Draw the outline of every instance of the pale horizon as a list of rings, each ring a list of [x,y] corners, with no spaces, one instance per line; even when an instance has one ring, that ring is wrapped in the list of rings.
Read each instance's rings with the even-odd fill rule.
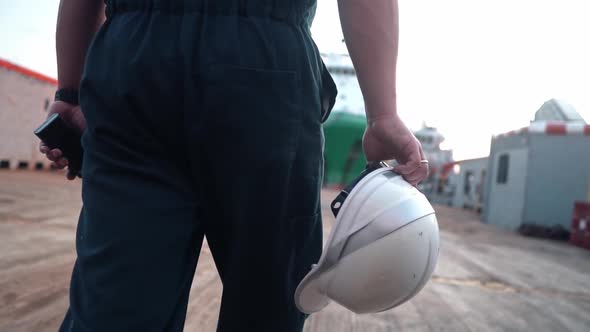
[[[443,147],[454,149],[455,160],[487,156],[492,135],[527,126],[538,108],[546,101],[553,98],[561,99],[572,105],[586,120],[590,122],[590,45],[587,41],[590,30],[590,4],[583,0],[524,0],[516,1],[424,0],[418,1],[400,0],[400,45],[398,65],[398,111],[412,129],[419,129],[423,122],[438,128],[447,139]],[[54,30],[59,0],[0,0],[0,57],[52,77],[56,77]],[[320,51],[328,53],[346,53],[338,17],[336,0],[319,0],[317,13],[312,32]]]

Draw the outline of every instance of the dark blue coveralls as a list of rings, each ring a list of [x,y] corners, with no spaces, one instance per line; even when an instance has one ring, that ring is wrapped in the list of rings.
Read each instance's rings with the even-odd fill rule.
[[[76,236],[77,257],[71,281],[70,307],[59,331],[182,331],[190,289],[204,235],[207,240],[224,286],[218,331],[301,331],[305,317],[294,305],[294,290],[321,253],[322,234],[320,208],[323,149],[322,121],[333,107],[336,90],[310,34],[309,26],[315,10],[315,0],[107,0],[107,19],[91,45],[80,89],[81,106],[88,125],[82,139],[85,152],[83,166],[83,205]]]

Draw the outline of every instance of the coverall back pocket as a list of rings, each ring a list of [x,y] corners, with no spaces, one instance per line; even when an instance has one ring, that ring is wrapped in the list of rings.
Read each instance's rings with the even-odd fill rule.
[[[222,152],[229,153],[243,162],[257,163],[268,161],[283,161],[293,159],[296,152],[301,123],[300,91],[296,71],[260,69],[226,65],[211,65],[202,75],[206,127],[213,142]]]

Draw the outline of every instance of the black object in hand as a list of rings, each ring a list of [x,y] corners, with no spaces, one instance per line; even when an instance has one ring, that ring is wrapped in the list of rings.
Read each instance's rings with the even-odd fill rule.
[[[57,113],[55,113],[46,119],[33,133],[38,137],[51,149],[60,149],[63,155],[68,161],[68,167],[71,173],[81,177],[81,173],[83,150],[81,143],[81,135],[74,129],[68,126]]]

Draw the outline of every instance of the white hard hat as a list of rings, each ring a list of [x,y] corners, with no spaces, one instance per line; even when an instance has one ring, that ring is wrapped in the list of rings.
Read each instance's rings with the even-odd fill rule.
[[[437,263],[439,250],[439,231],[434,209],[423,194],[407,182],[384,163],[371,165],[331,203],[336,220],[319,261],[299,284],[295,294],[296,305],[302,312],[309,313],[320,311],[332,300],[356,313],[374,313],[390,309],[403,303],[418,293],[430,278]]]

